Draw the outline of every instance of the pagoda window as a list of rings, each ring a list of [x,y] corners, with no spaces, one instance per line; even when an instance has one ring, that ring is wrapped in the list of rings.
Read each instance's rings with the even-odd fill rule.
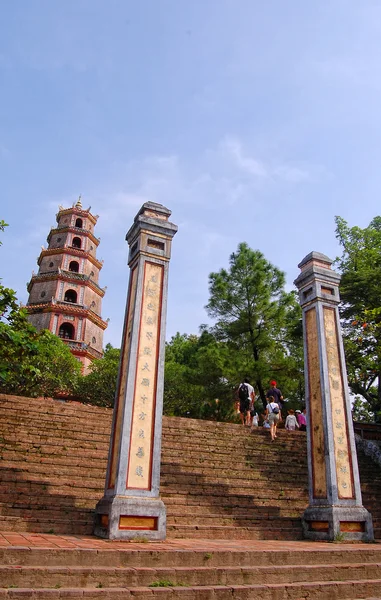
[[[78,218],[77,218],[75,223],[75,227],[80,228],[82,228],[83,227],[83,223],[82,219]]]
[[[70,323],[64,322],[66,323],[62,323],[59,329],[59,333],[58,334],[60,338],[65,339],[71,339],[71,340],[75,339],[75,331],[74,326]]]
[[[72,241],[72,247],[75,248],[81,248],[81,239],[78,237],[74,237]]]
[[[69,265],[69,271],[71,271],[77,273],[79,272],[79,263],[76,261],[71,261]]]
[[[73,303],[77,303],[77,293],[75,290],[71,289],[70,289],[65,292],[64,301],[67,302]]]

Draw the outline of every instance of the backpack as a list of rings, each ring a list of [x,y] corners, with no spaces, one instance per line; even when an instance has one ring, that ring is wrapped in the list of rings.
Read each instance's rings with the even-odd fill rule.
[[[271,410],[271,412],[275,414],[279,414],[279,406],[277,403],[275,408],[274,408],[270,406]]]
[[[240,400],[242,401],[246,401],[249,397],[249,393],[248,386],[244,383],[242,383],[239,389],[238,394]]]

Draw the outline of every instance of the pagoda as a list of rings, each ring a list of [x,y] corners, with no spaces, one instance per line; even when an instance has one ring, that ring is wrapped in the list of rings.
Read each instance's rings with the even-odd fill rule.
[[[37,274],[33,274],[28,286],[29,298],[26,308],[29,314],[28,319],[38,330],[47,329],[62,339],[70,348],[73,354],[83,365],[83,372],[86,373],[92,360],[103,357],[103,333],[108,323],[101,318],[102,299],[107,289],[99,286],[99,273],[104,263],[96,259],[96,251],[100,241],[93,233],[98,217],[90,213],[91,206],[86,210],[82,208],[81,197],[77,201],[71,208],[60,207],[56,216],[57,226],[52,228],[47,238],[48,248],[43,247],[38,260],[39,269]]]

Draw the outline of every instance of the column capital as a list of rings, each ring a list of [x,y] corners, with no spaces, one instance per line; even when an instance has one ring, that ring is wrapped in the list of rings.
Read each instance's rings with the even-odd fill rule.
[[[333,261],[327,256],[319,252],[313,251],[308,254],[298,265],[301,270],[301,272],[294,282],[299,291],[299,297],[302,308],[313,301],[320,300],[336,305],[340,302],[339,287],[341,276],[331,268]]]
[[[179,228],[168,220],[171,213],[169,209],[160,204],[152,202],[145,202],[135,217],[134,222],[126,235],[126,239],[130,249],[128,262],[131,267],[131,264],[139,254],[144,254],[153,258],[157,257],[166,260],[170,260],[171,250],[171,241]]]

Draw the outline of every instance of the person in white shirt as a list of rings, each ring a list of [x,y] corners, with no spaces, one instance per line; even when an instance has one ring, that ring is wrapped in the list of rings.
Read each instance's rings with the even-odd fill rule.
[[[268,398],[268,403],[266,407],[266,416],[270,424],[271,441],[274,441],[277,436],[277,425],[280,419],[280,408],[278,404],[275,400],[273,396],[269,395]]]
[[[299,425],[293,409],[288,410],[288,415],[286,419],[285,425],[285,429],[288,430],[292,431],[296,429],[299,429]]]

